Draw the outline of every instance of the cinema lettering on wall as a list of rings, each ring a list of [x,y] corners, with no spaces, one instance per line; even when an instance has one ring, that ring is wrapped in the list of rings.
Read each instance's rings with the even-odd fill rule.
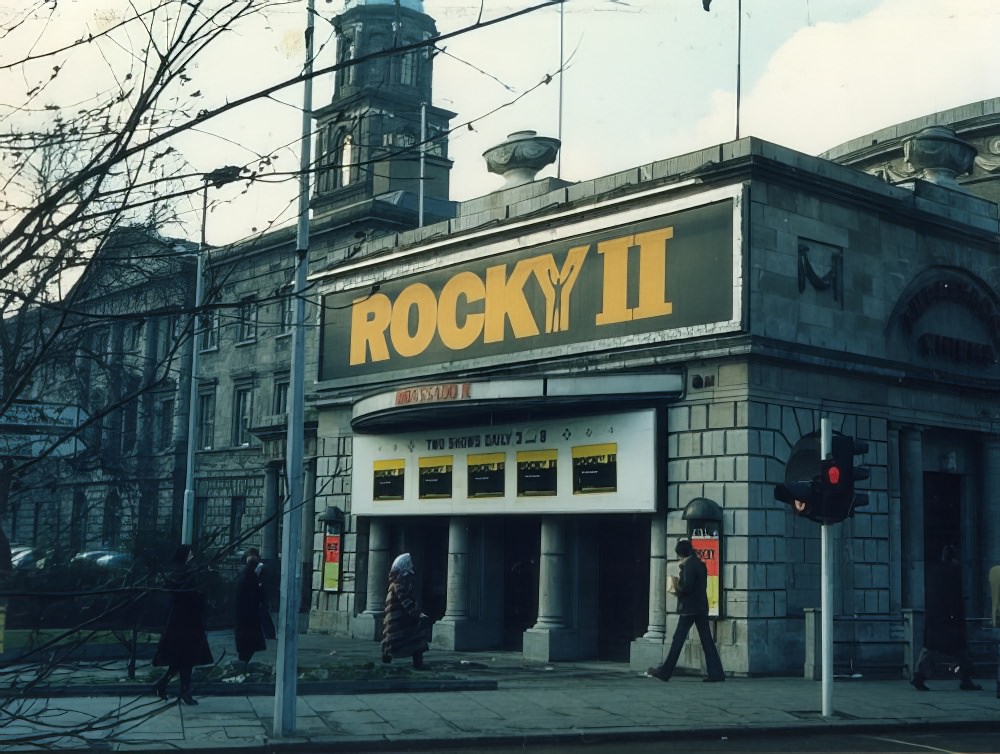
[[[446,255],[435,268],[409,276],[400,262],[368,265],[354,279],[347,271],[324,298],[319,380],[347,382],[370,375],[387,376],[442,364],[472,366],[501,358],[541,356],[548,349],[572,346],[579,351],[649,341],[652,332],[662,339],[673,334],[739,329],[738,275],[734,236],[739,226],[738,199],[732,198],[651,218],[647,207],[642,220],[572,236],[573,224],[561,228],[566,238],[469,260],[469,249],[453,264]],[[414,402],[427,398],[414,393]]]

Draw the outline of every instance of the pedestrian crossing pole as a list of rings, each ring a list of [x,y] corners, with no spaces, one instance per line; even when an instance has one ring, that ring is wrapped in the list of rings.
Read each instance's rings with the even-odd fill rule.
[[[293,295],[294,322],[291,337],[291,356],[286,448],[286,468],[287,490],[282,512],[283,522],[281,545],[280,591],[277,660],[275,687],[274,737],[294,736],[296,721],[298,633],[298,619],[302,590],[301,543],[303,495],[304,446],[304,366],[305,344],[305,300],[308,270],[310,182],[311,170],[313,41],[314,23],[314,0],[308,0],[305,45],[304,86],[300,156],[298,218]]]

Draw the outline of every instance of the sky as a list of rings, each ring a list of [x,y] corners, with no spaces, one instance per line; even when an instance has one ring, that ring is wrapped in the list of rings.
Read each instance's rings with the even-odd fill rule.
[[[452,199],[466,200],[500,188],[504,179],[487,171],[481,154],[514,132],[528,129],[563,140],[559,161],[540,173],[573,181],[586,180],[734,139],[737,131],[736,104],[737,69],[741,84],[739,131],[812,154],[898,122],[1000,95],[995,39],[1000,38],[1000,4],[995,0],[713,0],[707,13],[699,0],[567,0],[562,9],[553,7],[448,40],[435,58],[433,104],[456,113],[450,145]],[[266,82],[296,74],[302,68],[306,1],[300,0],[239,31],[204,60],[194,73],[207,104],[217,104]],[[302,89],[288,89],[269,102],[225,117],[181,142],[191,168],[206,172],[225,164],[243,164],[262,154],[276,155],[281,168],[296,169]],[[295,183],[214,189],[206,233],[212,245],[235,241],[273,221],[281,225],[295,222]],[[424,8],[443,33],[536,4],[527,0],[424,0]],[[97,27],[125,4],[103,0],[60,0],[61,12],[70,28]],[[317,0],[317,66],[331,65],[335,57],[330,19],[343,10],[344,0]],[[332,80],[327,76],[314,84],[313,107],[323,107],[333,97]],[[185,233],[196,238],[201,204],[191,201]],[[1,12],[15,0],[0,0]],[[108,66],[97,60],[95,71]]]

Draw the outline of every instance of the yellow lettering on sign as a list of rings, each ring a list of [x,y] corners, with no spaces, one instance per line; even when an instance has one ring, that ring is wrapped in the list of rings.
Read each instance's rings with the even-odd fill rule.
[[[437,316],[437,303],[434,293],[428,285],[421,283],[414,283],[404,289],[393,304],[389,331],[394,348],[401,356],[408,357],[418,355],[429,346],[435,333]],[[410,333],[410,309],[416,310],[416,327],[414,333]]]
[[[459,273],[447,281],[441,292],[438,307],[438,331],[444,345],[453,350],[461,350],[471,345],[479,338],[483,331],[485,315],[481,313],[467,313],[463,325],[458,325],[458,302],[460,297],[464,297],[466,304],[484,300],[486,295],[484,282],[472,272],[467,271]]]
[[[388,360],[389,354],[384,333],[389,325],[392,313],[392,303],[385,294],[376,293],[366,297],[355,299],[352,303],[350,340],[350,365],[364,364],[370,349],[372,362]]]
[[[633,320],[667,315],[672,313],[672,303],[666,300],[666,280],[667,240],[673,237],[673,227],[638,234],[634,235],[634,243],[640,248],[639,265],[639,304],[633,312]]]
[[[351,366],[388,360],[394,356],[413,357],[428,351],[437,336],[444,347],[458,352],[477,344],[504,343],[509,333],[518,339],[569,331],[572,295],[592,245],[569,247],[560,264],[552,252],[517,261],[510,271],[507,263],[488,267],[483,274],[461,270],[446,280],[438,293],[425,283],[415,282],[404,287],[394,301],[381,292],[352,301],[349,359]],[[595,316],[595,325],[600,326],[670,315],[674,304],[667,299],[668,242],[674,235],[670,227],[603,240],[595,247],[602,258],[601,309]],[[537,316],[545,318],[540,328]]]
[[[509,320],[514,337],[519,339],[540,334],[538,327],[524,294],[524,286],[529,277],[536,271],[537,259],[533,258],[517,262],[509,278],[506,276],[507,264],[490,267],[486,271],[485,296],[485,316],[484,343],[503,342],[505,333],[505,322]]]
[[[598,252],[603,256],[604,266],[602,311],[596,315],[595,322],[598,326],[665,315],[672,313],[672,303],[666,300],[666,270],[667,242],[673,235],[673,227],[608,240],[598,243]],[[628,307],[628,282],[629,248],[639,246],[639,265],[637,277],[639,281],[639,306],[632,308]]]
[[[580,273],[585,258],[590,246],[571,247],[567,254],[561,270],[557,267],[554,257],[550,254],[537,258],[540,263],[535,275],[541,287],[545,300],[546,307],[545,332],[549,333],[570,330],[570,299],[573,287]]]

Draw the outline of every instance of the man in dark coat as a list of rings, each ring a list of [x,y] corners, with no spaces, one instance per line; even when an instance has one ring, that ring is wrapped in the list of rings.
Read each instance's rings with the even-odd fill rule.
[[[382,662],[389,663],[394,658],[412,657],[413,667],[419,671],[429,668],[423,661],[423,654],[428,649],[428,645],[421,612],[416,602],[413,583],[414,571],[411,557],[407,552],[396,558],[391,567],[389,577],[389,586],[385,602],[382,648]]]
[[[213,664],[214,660],[208,643],[206,631],[207,616],[204,595],[197,589],[195,569],[191,565],[193,554],[190,545],[179,545],[175,552],[165,586],[170,594],[170,604],[167,622],[152,662],[157,667],[167,666],[167,670],[154,687],[155,694],[166,701],[166,688],[172,676],[179,672],[180,680],[180,699],[187,705],[197,705],[191,693],[191,682],[193,666]]]
[[[677,595],[677,610],[679,617],[667,658],[661,666],[648,668],[647,675],[663,681],[669,680],[675,668],[685,641],[692,625],[697,629],[706,661],[708,675],[703,681],[708,682],[720,682],[726,680],[720,657],[711,634],[708,617],[707,578],[707,568],[694,551],[691,542],[682,538],[675,547],[675,552],[680,559],[679,576],[671,577],[671,590]]]
[[[237,654],[248,670],[250,661],[254,653],[266,649],[266,639],[268,635],[265,619],[270,623],[270,617],[264,591],[259,579],[257,567],[260,561],[255,555],[249,555],[238,582],[236,598],[236,610],[234,631]],[[270,638],[274,638],[272,624]]]
[[[930,691],[924,682],[933,672],[935,657],[941,655],[954,659],[958,663],[955,671],[960,679],[960,688],[964,690],[981,690],[980,686],[972,680],[973,667],[967,652],[961,565],[954,547],[948,544],[943,550],[941,563],[928,565],[927,591],[925,597],[925,619],[924,642],[910,683],[919,691]]]

